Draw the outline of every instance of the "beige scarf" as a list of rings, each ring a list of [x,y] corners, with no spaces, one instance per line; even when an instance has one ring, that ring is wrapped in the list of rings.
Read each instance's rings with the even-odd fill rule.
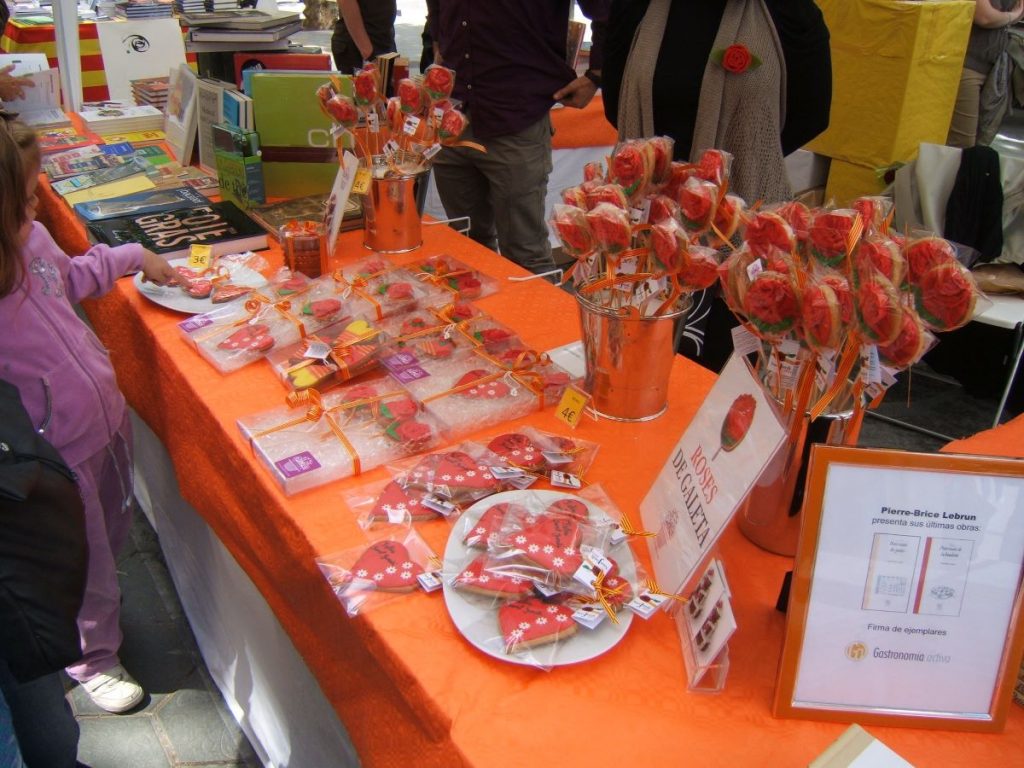
[[[780,135],[785,116],[785,66],[781,43],[763,0],[728,0],[712,50],[724,49],[735,43],[742,43],[762,61],[760,66],[738,75],[727,72],[716,62],[709,60],[703,75],[690,159],[695,161],[706,148],[719,148],[734,155],[729,189],[751,204],[758,200],[768,202],[789,199],[791,192],[782,157]],[[654,74],[672,0],[652,0],[635,34],[624,72],[617,120],[620,139],[654,136],[652,91]]]

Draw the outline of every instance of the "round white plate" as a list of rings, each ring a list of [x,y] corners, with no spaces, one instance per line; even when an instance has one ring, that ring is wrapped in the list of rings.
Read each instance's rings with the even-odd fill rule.
[[[133,282],[137,290],[148,299],[165,308],[188,314],[198,314],[207,312],[222,305],[214,305],[210,298],[198,299],[190,296],[178,286],[159,286],[142,280],[142,272],[134,274]],[[232,270],[231,284],[254,288],[260,288],[267,284],[266,278],[258,272],[240,265]],[[187,265],[188,258],[168,261],[172,267]],[[244,301],[244,296],[227,303],[227,305],[236,301]]]
[[[477,502],[467,509],[453,528],[444,553],[444,573],[453,573],[466,562],[471,554],[481,555],[482,550],[465,546],[462,542],[465,518],[474,523],[489,508],[500,503],[522,503],[530,497],[539,498],[548,505],[560,499],[569,498],[583,502],[589,507],[591,520],[608,520],[606,513],[593,503],[572,494],[547,490],[517,490],[495,494]],[[445,579],[443,589],[446,606],[457,629],[473,645],[486,654],[505,662],[527,665],[533,665],[532,661],[523,655],[509,654],[486,643],[500,634],[496,610],[489,609],[468,600]],[[579,625],[575,634],[563,642],[559,642],[550,657],[552,666],[568,665],[590,660],[608,651],[622,639],[632,622],[633,614],[628,609],[618,612],[618,626],[606,619],[593,631]],[[623,544],[607,554],[618,563],[621,575],[632,582],[636,577],[635,563],[629,545]],[[493,621],[485,621],[489,614]]]

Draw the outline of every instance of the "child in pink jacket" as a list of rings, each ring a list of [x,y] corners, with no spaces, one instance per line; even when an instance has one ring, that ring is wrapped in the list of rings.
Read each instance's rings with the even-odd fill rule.
[[[34,220],[40,158],[33,134],[18,123],[0,124],[0,330],[0,377],[16,386],[35,427],[55,447],[76,474],[85,509],[89,556],[86,593],[78,621],[83,649],[83,660],[66,670],[102,709],[112,712],[129,711],[143,699],[143,690],[121,666],[118,655],[122,637],[119,624],[120,596],[114,557],[125,541],[131,524],[132,475],[131,436],[125,403],[106,350],[71,306],[82,299],[101,296],[123,275],[141,270],[146,279],[166,283],[175,275],[164,259],[134,243],[114,248],[99,244],[74,260],[61,251],[45,228]]]

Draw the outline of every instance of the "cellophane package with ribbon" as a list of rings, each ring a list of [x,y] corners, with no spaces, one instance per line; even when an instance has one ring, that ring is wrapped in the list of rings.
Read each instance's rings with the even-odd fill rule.
[[[459,323],[448,321],[431,310],[418,309],[380,322],[381,328],[389,338],[381,357],[386,359],[401,353],[414,356],[418,359],[444,359],[452,357],[457,350],[466,350],[472,348],[472,342],[458,331]],[[409,358],[399,358],[396,363]]]
[[[351,266],[341,269],[345,284],[341,292],[363,316],[379,320],[442,302],[441,291],[426,285],[407,269],[395,266],[383,257],[376,256]]]
[[[374,609],[398,597],[422,590],[420,580],[423,574],[440,570],[440,560],[425,541],[412,528],[401,531],[389,533],[356,547],[317,557],[316,562],[331,588],[350,616]]]
[[[443,516],[441,512],[425,503],[430,494],[422,489],[406,487],[398,480],[389,478],[385,480],[376,480],[364,484],[345,493],[344,501],[349,510],[355,515],[357,523],[365,530],[372,530],[394,526],[408,526],[412,523],[438,519]]]
[[[522,417],[539,409],[542,386],[525,372],[521,373],[507,370],[470,350],[445,360],[419,360],[403,368],[389,367],[391,375],[423,403],[427,410],[448,426],[450,438],[458,438],[489,426]]]
[[[265,358],[287,388],[293,390],[316,389],[322,392],[378,369],[381,352],[388,344],[388,338],[375,323],[356,317],[322,329],[314,334],[309,334],[297,344],[273,350]]]
[[[449,294],[451,300],[474,300],[497,292],[499,284],[497,280],[482,273],[456,258],[446,254],[437,254],[412,263],[407,267],[424,282],[438,287]]]
[[[532,595],[516,600],[503,602],[492,611],[484,612],[474,625],[464,629],[466,633],[478,638],[485,651],[493,655],[513,657],[519,663],[529,665],[548,672],[557,662],[559,646],[570,641],[580,628],[571,616],[575,609],[566,598],[544,599]]]
[[[254,451],[288,495],[360,473],[388,462],[429,449],[440,442],[443,426],[403,390],[385,376],[364,382],[345,385],[323,395],[313,390],[290,393],[287,404],[237,420],[238,426]]]

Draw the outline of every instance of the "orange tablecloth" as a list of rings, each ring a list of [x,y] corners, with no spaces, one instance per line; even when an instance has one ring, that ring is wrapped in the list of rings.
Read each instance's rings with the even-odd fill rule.
[[[287,498],[253,458],[235,426],[235,419],[281,401],[285,393],[267,365],[255,364],[227,376],[219,374],[179,337],[175,326],[182,316],[153,305],[125,279],[105,298],[86,309],[111,353],[128,400],[166,445],[174,461],[183,495],[206,519],[266,599],[344,722],[366,766],[642,765],[805,766],[845,729],[835,724],[773,719],[770,709],[785,620],[773,607],[781,580],[792,561],[759,550],[732,528],[721,541],[740,629],[730,646],[731,667],[724,692],[716,695],[688,693],[678,637],[670,619],[660,615],[648,622],[635,620],[625,641],[595,661],[546,673],[493,660],[472,648],[452,627],[440,595],[413,594],[349,620],[314,565],[314,556],[354,546],[364,537],[341,499],[345,487],[383,474],[383,470]],[[661,419],[645,424],[584,421],[578,435],[603,444],[588,478],[602,483],[614,500],[631,514],[712,383],[712,375],[680,358],[673,369],[670,408]],[[572,297],[540,281],[509,283],[504,278],[522,273],[511,264],[442,227],[426,227],[424,249],[399,260],[440,252],[450,253],[503,280],[501,292],[478,303],[540,350],[572,341],[579,334]],[[969,766],[1010,764],[1024,753],[1024,712],[1014,705],[1004,735],[984,735],[874,727],[872,732],[917,766]],[[447,522],[420,524],[419,531],[441,553],[450,530]],[[343,235],[340,251],[344,260],[363,255],[359,232]],[[549,410],[525,420],[543,429],[565,431]],[[644,543],[635,549],[646,560]]]
[[[605,119],[602,96],[599,92],[584,109],[566,108],[557,108],[552,110],[551,115],[554,132],[552,143],[553,149],[567,149],[587,147],[611,146],[617,142],[617,130]]]

